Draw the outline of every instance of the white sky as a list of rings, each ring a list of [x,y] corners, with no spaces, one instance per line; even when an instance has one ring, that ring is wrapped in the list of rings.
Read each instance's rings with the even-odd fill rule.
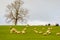
[[[58,23],[60,24],[60,0],[23,0],[24,1],[24,6],[22,7],[27,8],[29,10],[29,16],[30,16],[30,18],[29,17],[28,24],[34,24],[37,25],[37,24],[47,24],[47,23],[51,23],[51,24]],[[7,8],[6,7],[9,4],[15,0],[0,0],[0,26],[1,24],[8,24],[8,23],[6,23],[6,21],[4,16],[7,12],[6,11]],[[9,24],[10,24],[10,23]]]

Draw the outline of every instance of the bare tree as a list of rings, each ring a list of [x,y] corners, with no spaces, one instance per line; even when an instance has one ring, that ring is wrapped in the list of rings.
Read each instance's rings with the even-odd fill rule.
[[[8,12],[8,14],[6,14],[6,20],[7,18],[8,22],[13,22],[16,26],[19,21],[23,23],[24,22],[25,22],[27,17],[28,11],[27,9],[22,8],[22,6],[24,2],[20,0],[15,0],[14,2],[7,6],[8,10],[7,8]]]

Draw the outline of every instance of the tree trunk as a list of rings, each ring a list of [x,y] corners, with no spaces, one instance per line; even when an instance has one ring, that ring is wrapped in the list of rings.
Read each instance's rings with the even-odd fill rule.
[[[17,23],[18,17],[17,19],[18,15],[18,10],[16,10],[16,14],[15,25],[17,25]]]
[[[15,25],[17,25],[17,19],[15,19]]]

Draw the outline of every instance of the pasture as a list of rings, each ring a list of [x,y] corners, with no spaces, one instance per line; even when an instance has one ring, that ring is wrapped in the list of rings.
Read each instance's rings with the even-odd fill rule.
[[[0,40],[60,40],[60,35],[56,35],[57,32],[60,32],[60,27],[58,26],[27,26],[29,27],[23,26],[12,26],[15,28],[20,31],[24,29],[24,28],[28,28],[27,29],[25,34],[19,33],[21,34],[11,33],[10,32],[10,26],[3,25],[5,26],[0,26]],[[42,33],[36,33],[32,30],[34,30],[34,28],[38,31],[43,31],[43,33],[47,31],[46,30],[49,28],[47,27],[53,28],[51,30],[51,34],[47,35],[43,35]]]

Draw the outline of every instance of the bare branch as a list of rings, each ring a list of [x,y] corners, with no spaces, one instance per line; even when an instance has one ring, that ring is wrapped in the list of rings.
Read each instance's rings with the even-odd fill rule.
[[[17,21],[23,22],[27,19],[24,18],[27,16],[28,10],[25,9],[21,7],[23,3],[23,1],[19,0],[14,1],[13,3],[10,3],[12,4],[7,6],[9,14],[6,15],[8,22],[11,22],[12,21],[15,25],[19,22]]]

